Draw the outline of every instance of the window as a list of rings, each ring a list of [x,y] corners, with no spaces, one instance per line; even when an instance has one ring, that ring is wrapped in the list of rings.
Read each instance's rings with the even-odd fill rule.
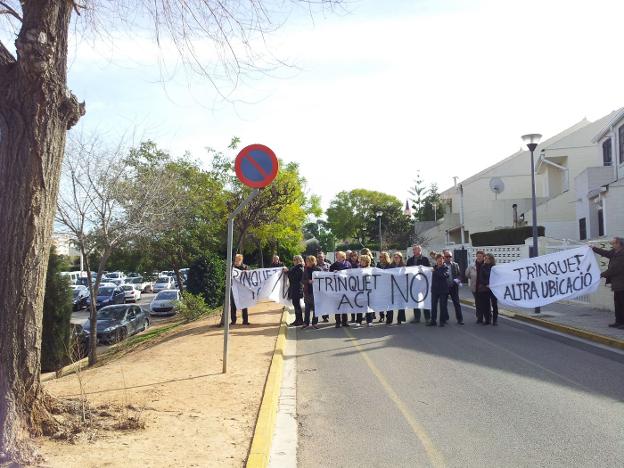
[[[603,153],[603,165],[606,166],[611,166],[612,164],[612,151],[611,140],[610,138],[606,140],[605,140],[602,145]]]
[[[579,236],[580,240],[586,240],[587,238],[586,219],[587,218],[583,218],[579,219]]]
[[[619,128],[618,132],[619,152],[619,162],[620,164],[624,164],[624,125],[623,125]]]
[[[599,237],[604,236],[604,220],[603,209],[601,208],[597,210],[598,218],[598,233]]]

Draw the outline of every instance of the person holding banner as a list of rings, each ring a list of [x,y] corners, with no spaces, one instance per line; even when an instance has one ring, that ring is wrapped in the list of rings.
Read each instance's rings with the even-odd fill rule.
[[[382,251],[379,256],[380,260],[377,264],[376,267],[382,269],[386,269],[391,267],[392,262],[389,255],[387,251]],[[385,312],[379,312],[380,316],[379,323],[383,323],[385,320]]]
[[[239,270],[244,271],[248,270],[248,266],[243,263],[243,254],[236,254],[234,258],[234,262],[233,267]],[[230,299],[231,309],[231,325],[235,325],[237,321],[237,310],[233,294],[232,294]],[[248,316],[248,309],[243,307],[242,311],[243,325],[249,325]]]
[[[443,327],[449,318],[447,305],[449,292],[449,285],[451,274],[448,267],[444,262],[444,256],[441,254],[436,254],[436,264],[433,268],[432,274],[431,291],[431,319],[427,326],[437,326],[437,314],[438,302],[440,307],[440,317],[439,326]]]
[[[422,247],[418,244],[414,244],[412,248],[413,250],[413,256],[408,259],[406,266],[423,266],[430,267],[431,263],[427,257],[422,255]],[[421,316],[421,309],[414,309],[414,318],[411,323],[419,323]],[[430,311],[426,309],[423,310],[424,313],[425,321],[429,323],[430,317]]]
[[[346,260],[346,255],[344,251],[337,251],[335,255],[336,260],[330,267],[329,271],[332,272],[340,271],[351,268],[351,264]],[[345,327],[349,327],[348,320],[348,315],[345,313],[341,314],[335,314],[336,328]]]
[[[474,297],[476,313],[477,323],[483,323],[483,308],[478,296],[479,284],[479,278],[481,275],[481,269],[484,263],[485,252],[478,250],[475,255],[475,263],[467,268],[465,274],[469,281],[469,284]]]
[[[288,325],[290,326],[299,326],[304,324],[302,311],[300,302],[303,297],[303,282],[302,284],[304,270],[303,259],[300,255],[296,255],[293,259],[294,266],[289,269],[287,274],[289,281],[289,296],[292,302],[295,312],[295,321]]]
[[[614,237],[611,242],[612,250],[607,250],[596,247],[591,247],[594,252],[609,259],[607,270],[601,273],[600,276],[606,278],[606,284],[610,284],[614,295],[615,322],[607,326],[614,328],[624,329],[624,238],[620,237]]]
[[[359,262],[360,268],[369,268],[371,265],[371,257],[368,255],[360,255]],[[366,312],[365,314],[366,322],[368,327],[373,327],[374,312]],[[363,313],[357,313],[357,326],[361,326],[363,318]]]
[[[489,286],[491,272],[493,265],[492,261],[493,255],[489,254],[484,254],[484,261],[479,270],[479,274],[477,282],[476,303],[477,311],[483,319],[482,324],[488,326],[491,322],[492,311],[491,307],[492,303],[491,301],[492,293]]]
[[[303,329],[310,327],[310,314],[312,314],[312,328],[317,329],[318,318],[314,311],[314,299],[312,281],[314,271],[322,271],[320,267],[317,266],[317,258],[314,256],[308,256],[306,259],[306,266],[303,275],[304,298],[305,310],[305,315]]]
[[[320,271],[328,272],[331,265],[331,263],[327,261],[325,257],[325,253],[321,250],[317,255],[317,266],[322,270]],[[329,315],[322,315],[323,322],[328,322],[329,320]]]
[[[406,266],[404,261],[403,256],[400,252],[396,252],[393,256],[393,262],[389,268],[401,268]],[[397,324],[400,325],[406,321],[405,309],[399,309],[397,319]],[[393,322],[394,310],[389,310],[391,311],[387,311],[387,315],[386,324],[391,326]]]
[[[491,304],[492,320],[492,325],[495,326],[497,325],[498,312],[498,301],[496,297],[489,287],[490,276],[491,274],[491,269],[496,265],[496,261],[494,255],[490,253],[486,253],[484,260],[484,267],[482,271],[483,275],[483,284],[487,287],[489,294],[489,302],[487,305],[488,316],[490,309]]]

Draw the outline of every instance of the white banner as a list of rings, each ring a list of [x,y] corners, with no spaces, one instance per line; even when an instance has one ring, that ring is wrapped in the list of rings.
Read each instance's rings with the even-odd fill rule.
[[[568,299],[595,292],[600,284],[600,270],[593,252],[588,246],[566,250],[550,254],[494,266],[491,272],[489,287],[500,302],[507,305],[525,308],[540,307],[558,301]]]
[[[409,308],[422,308],[429,309],[431,305],[430,289],[431,281],[431,268],[418,266],[388,269],[368,268],[349,269],[336,272],[313,272],[313,289],[316,315],[340,313],[375,312]]]
[[[265,268],[253,270],[239,270],[235,268],[232,271],[232,292],[237,309],[241,309],[250,307],[263,300],[268,300],[287,305],[293,305],[288,298],[288,278],[282,268]]]

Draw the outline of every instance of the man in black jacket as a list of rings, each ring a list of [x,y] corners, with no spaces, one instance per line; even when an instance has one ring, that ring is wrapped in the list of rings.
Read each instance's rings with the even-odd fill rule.
[[[453,262],[453,253],[449,250],[443,250],[444,262],[448,267],[450,272],[449,295],[453,303],[455,311],[457,323],[460,325],[464,325],[460,301],[459,298],[459,286],[461,282],[460,267],[456,262]]]
[[[611,285],[614,296],[615,322],[608,327],[624,329],[624,238],[615,236],[611,242],[612,250],[607,250],[596,247],[591,247],[594,252],[604,257],[609,258],[609,262],[607,270],[601,273],[601,277],[606,278],[606,283]]]
[[[409,266],[422,266],[431,267],[430,262],[427,257],[422,255],[422,247],[418,244],[414,244],[412,248],[413,250],[413,256],[409,258],[406,265]],[[420,323],[421,313],[420,309],[414,309],[414,318],[411,323]],[[426,309],[423,310],[426,322],[430,322],[430,310]]]

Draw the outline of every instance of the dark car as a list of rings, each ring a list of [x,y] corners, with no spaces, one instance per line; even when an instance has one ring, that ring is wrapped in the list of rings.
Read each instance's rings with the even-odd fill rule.
[[[90,297],[89,291],[87,287],[80,285],[72,285],[73,293],[73,310],[76,311],[81,310],[86,307],[87,307],[89,303]]]
[[[149,319],[146,313],[137,305],[115,305],[104,307],[97,312],[97,326],[96,330],[98,342],[109,344],[115,343],[123,340],[130,336],[149,328]],[[83,323],[83,334],[89,335],[90,331],[90,323],[88,320]]]
[[[96,309],[110,305],[119,304],[125,304],[125,292],[119,287],[115,287],[111,286],[103,286],[98,289],[96,300]]]

